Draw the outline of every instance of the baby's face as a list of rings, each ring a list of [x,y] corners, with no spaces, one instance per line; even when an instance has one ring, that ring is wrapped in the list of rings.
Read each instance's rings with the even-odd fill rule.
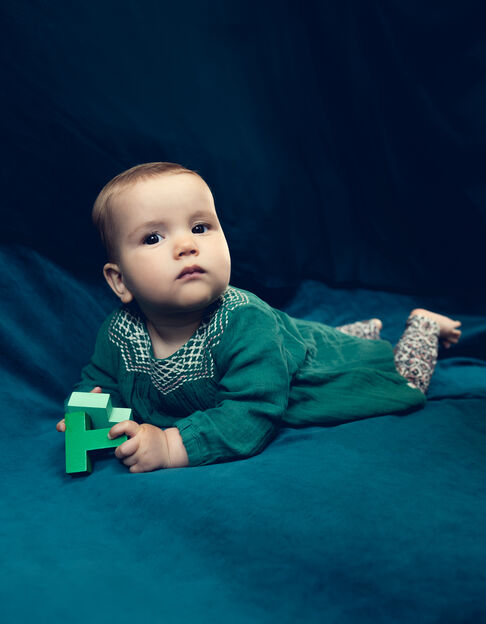
[[[198,177],[192,174],[179,173],[162,175],[140,181],[116,196],[111,207],[119,267],[128,295],[121,300],[127,302],[135,298],[146,315],[201,310],[215,301],[224,291],[229,283],[231,267],[228,246],[215,210],[213,197],[207,185]],[[194,272],[182,274],[192,267]]]

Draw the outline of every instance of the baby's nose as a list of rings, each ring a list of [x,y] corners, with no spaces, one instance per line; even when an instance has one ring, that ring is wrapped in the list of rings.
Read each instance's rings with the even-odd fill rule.
[[[190,255],[192,254],[194,255],[198,253],[197,249],[193,248],[185,250],[181,250],[178,255],[180,256],[179,257],[186,255]]]
[[[175,253],[177,257],[181,257],[185,255],[198,255],[198,249],[197,245],[195,241],[188,238],[183,240],[176,244],[175,249]]]

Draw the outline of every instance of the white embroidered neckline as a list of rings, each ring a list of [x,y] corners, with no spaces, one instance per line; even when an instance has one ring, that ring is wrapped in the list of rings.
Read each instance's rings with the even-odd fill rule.
[[[229,315],[235,308],[250,302],[247,294],[229,285],[218,301],[218,306],[204,318],[199,327],[187,342],[175,352],[163,359],[158,359],[153,355],[150,337],[143,318],[134,310],[125,307],[116,312],[108,328],[108,339],[119,348],[126,371],[144,373],[149,375],[154,386],[163,394],[169,394],[188,382],[205,378],[213,378],[215,373],[213,349],[220,341],[229,319]]]

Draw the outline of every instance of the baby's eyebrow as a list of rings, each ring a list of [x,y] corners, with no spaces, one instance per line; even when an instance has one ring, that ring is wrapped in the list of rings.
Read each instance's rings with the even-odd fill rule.
[[[156,220],[158,221],[151,221],[144,223],[133,230],[129,235],[131,237],[138,236],[136,235],[144,231],[151,230],[164,226],[164,222],[162,221]]]
[[[215,214],[206,210],[198,210],[191,214],[191,219],[198,218],[204,218],[208,219],[215,218]]]

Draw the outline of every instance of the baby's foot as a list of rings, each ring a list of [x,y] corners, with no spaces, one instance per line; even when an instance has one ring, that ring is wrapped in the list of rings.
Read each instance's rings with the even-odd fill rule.
[[[411,312],[410,316],[417,315],[424,316],[430,318],[436,322],[439,326],[440,331],[439,336],[444,347],[449,349],[452,344],[456,344],[458,342],[462,332],[457,328],[461,326],[461,322],[450,318],[446,316],[423,309],[415,309]]]
[[[383,326],[383,324],[381,320],[377,318],[371,318],[369,322],[374,325],[378,334],[379,335]]]
[[[361,338],[377,340],[380,338],[380,332],[383,325],[380,319],[375,318],[364,321],[360,321],[342,326],[337,328],[343,333],[353,336]]]

